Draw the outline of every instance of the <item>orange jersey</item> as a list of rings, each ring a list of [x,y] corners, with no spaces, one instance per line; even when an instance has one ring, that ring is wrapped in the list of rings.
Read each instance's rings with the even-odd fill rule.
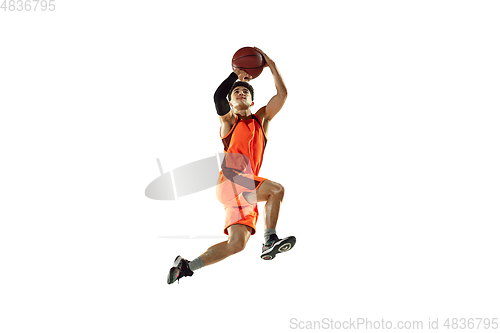
[[[264,132],[260,119],[253,113],[251,118],[247,120],[243,120],[237,115],[237,119],[228,134],[222,138],[224,146],[224,152],[227,154],[240,154],[247,157],[253,173],[253,175],[258,176],[262,163],[265,147],[267,142],[267,138]],[[242,171],[243,171],[246,163],[244,161],[242,165],[235,165],[227,166]]]
[[[254,113],[250,119],[243,120],[238,116],[234,124],[228,134],[222,137],[224,148],[225,156],[221,171],[217,188],[217,196],[219,201],[223,203],[226,211],[226,219],[224,231],[227,235],[227,228],[234,224],[244,224],[250,226],[253,230],[252,234],[255,234],[255,226],[258,216],[258,212],[257,205],[248,203],[242,193],[255,191],[266,179],[258,176],[262,164],[263,156],[267,140],[260,120]]]

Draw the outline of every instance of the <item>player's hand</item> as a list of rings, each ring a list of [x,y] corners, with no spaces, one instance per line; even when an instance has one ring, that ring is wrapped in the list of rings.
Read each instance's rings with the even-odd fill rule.
[[[253,77],[247,73],[243,70],[234,66],[232,66],[233,70],[234,73],[237,74],[239,80],[245,82],[246,82],[250,81]]]
[[[274,62],[260,49],[256,47],[253,47],[255,50],[262,54],[263,58],[264,56],[265,63],[264,67],[268,67],[269,65],[270,64]]]

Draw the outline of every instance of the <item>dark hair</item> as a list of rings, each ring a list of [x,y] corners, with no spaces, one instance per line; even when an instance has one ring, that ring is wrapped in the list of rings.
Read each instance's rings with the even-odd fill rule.
[[[243,81],[238,81],[234,83],[230,90],[228,94],[228,98],[229,102],[231,99],[231,95],[234,89],[239,86],[242,86],[248,89],[249,90],[251,95],[252,101],[254,100],[254,90],[252,86],[248,83]]]

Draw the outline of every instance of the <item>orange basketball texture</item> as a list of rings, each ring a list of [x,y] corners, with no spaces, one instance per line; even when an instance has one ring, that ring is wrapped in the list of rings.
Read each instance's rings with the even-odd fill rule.
[[[262,55],[258,51],[251,47],[243,47],[237,51],[234,55],[232,59],[232,63],[234,67],[241,69],[248,73],[254,79],[258,77],[262,72],[265,65],[265,61]]]

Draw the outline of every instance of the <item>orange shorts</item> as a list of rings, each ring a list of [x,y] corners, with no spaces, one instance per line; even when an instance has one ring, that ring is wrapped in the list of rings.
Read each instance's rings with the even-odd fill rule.
[[[223,204],[226,213],[224,231],[227,236],[228,233],[227,228],[232,225],[237,224],[241,224],[246,225],[252,228],[252,236],[256,231],[256,225],[259,214],[257,204],[252,204],[247,201],[244,196],[244,193],[252,193],[267,179],[253,175],[245,175],[241,174],[234,178],[233,181],[226,179],[221,170],[216,190],[218,200]]]

